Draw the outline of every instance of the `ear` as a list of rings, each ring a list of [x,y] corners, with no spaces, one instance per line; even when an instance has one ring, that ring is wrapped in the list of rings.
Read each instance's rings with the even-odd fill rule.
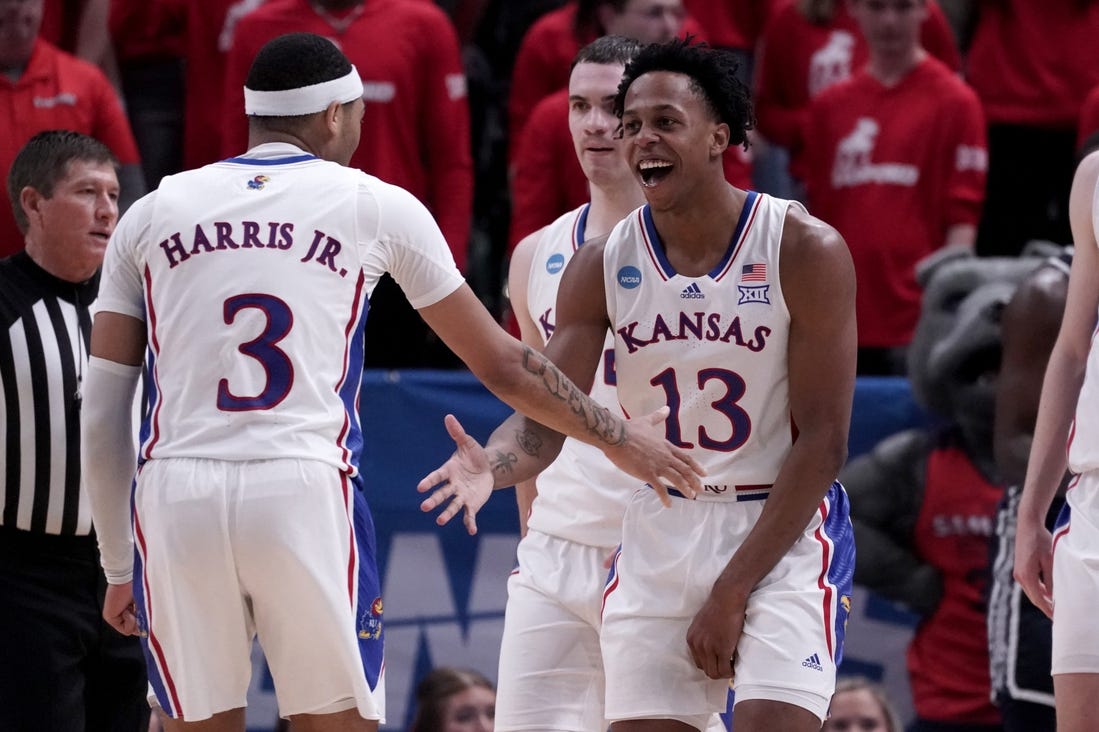
[[[337,101],[332,101],[325,109],[322,116],[325,127],[330,137],[338,134],[342,120],[342,104]]]
[[[41,219],[41,210],[43,202],[47,199],[36,189],[30,186],[25,186],[20,192],[19,199],[21,207],[28,221],[28,226],[33,221]]]
[[[711,133],[712,137],[711,142],[711,155],[715,157],[721,157],[729,146],[731,137],[731,130],[727,123],[722,122],[716,125]]]

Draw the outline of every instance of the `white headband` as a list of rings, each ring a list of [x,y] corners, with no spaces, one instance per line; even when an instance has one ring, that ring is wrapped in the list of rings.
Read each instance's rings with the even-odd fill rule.
[[[362,80],[353,64],[350,72],[343,77],[299,88],[274,91],[257,91],[244,86],[245,111],[247,115],[280,117],[305,115],[322,111],[333,102],[347,103],[363,96]]]

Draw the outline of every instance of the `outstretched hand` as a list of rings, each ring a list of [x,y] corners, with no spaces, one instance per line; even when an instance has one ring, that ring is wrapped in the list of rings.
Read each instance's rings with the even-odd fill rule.
[[[663,425],[670,412],[669,407],[665,406],[648,415],[628,421],[627,439],[624,443],[604,449],[605,454],[619,469],[646,482],[656,491],[661,501],[666,507],[671,505],[668,489],[670,485],[686,497],[693,499],[703,489],[700,477],[706,475],[705,471],[686,450],[673,445],[666,439]]]
[[[457,419],[449,413],[444,420],[447,431],[456,444],[457,450],[446,462],[421,480],[416,489],[421,493],[432,492],[421,504],[421,510],[428,513],[449,500],[449,502],[435,520],[438,525],[445,525],[460,511],[464,510],[463,521],[470,536],[477,533],[475,515],[488,499],[494,487],[494,479],[488,457],[483,447],[467,433]]]

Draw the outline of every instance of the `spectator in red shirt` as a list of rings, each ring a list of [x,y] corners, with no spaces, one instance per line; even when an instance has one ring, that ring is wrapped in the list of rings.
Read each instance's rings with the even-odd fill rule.
[[[988,123],[989,164],[987,198],[978,232],[977,253],[983,255],[1017,255],[1028,241],[1038,239],[1067,244],[1072,242],[1068,213],[1068,196],[1077,161],[1077,133],[1082,101],[1099,80],[1099,66],[1096,62],[1095,40],[1099,35],[1099,0],[980,0],[975,3],[978,15],[967,57],[967,78],[981,100]]]
[[[546,96],[567,86],[572,60],[581,47],[603,35],[620,35],[647,43],[668,41],[681,34],[703,35],[697,24],[689,23],[681,0],[571,0],[560,8],[545,14],[527,30],[519,47],[512,74],[508,106],[508,128],[513,143],[517,140],[534,107]]]
[[[807,110],[810,99],[832,84],[847,79],[853,71],[865,66],[869,54],[866,43],[855,19],[848,11],[846,0],[798,0],[778,10],[763,33],[758,61],[755,100],[758,131],[768,141],[788,151],[792,157],[791,173],[796,180],[805,177],[797,161],[802,145],[802,132],[806,125]],[[925,50],[956,72],[960,67],[959,52],[949,24],[939,5],[933,0],[927,0],[927,17],[920,26],[920,43]]]
[[[806,132],[806,179],[811,212],[840,230],[852,251],[858,283],[857,300],[860,374],[904,374],[905,354],[919,315],[921,292],[914,273],[918,261],[944,247],[972,248],[983,199],[987,159],[983,116],[976,95],[958,76],[919,46],[920,27],[928,13],[927,0],[852,0],[851,7],[869,46],[869,64],[850,78],[828,88],[810,102]]]
[[[66,53],[37,36],[43,16],[44,0],[0,3],[0,158],[0,179],[4,179],[19,149],[36,133],[52,129],[66,129],[92,136],[108,146],[120,162],[121,209],[145,192],[136,144],[115,90],[99,68]],[[21,250],[23,237],[8,206],[0,208],[0,257],[9,255]],[[6,182],[2,194],[7,195]]]

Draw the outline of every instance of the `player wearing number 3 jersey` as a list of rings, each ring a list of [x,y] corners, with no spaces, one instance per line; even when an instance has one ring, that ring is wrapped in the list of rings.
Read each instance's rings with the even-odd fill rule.
[[[854,556],[846,496],[835,478],[845,458],[855,369],[854,272],[845,244],[835,230],[810,216],[798,204],[735,188],[724,181],[721,158],[729,144],[743,144],[752,117],[747,91],[736,79],[734,61],[724,52],[676,41],[644,48],[626,67],[614,106],[621,119],[626,158],[648,201],[618,224],[604,244],[588,243],[573,255],[559,287],[555,331],[544,352],[581,386],[588,386],[608,328],[614,337],[618,397],[628,416],[666,407],[666,438],[694,455],[707,471],[698,500],[675,499],[665,508],[654,491],[636,484],[623,517],[621,545],[604,593],[601,642],[606,681],[606,714],[615,732],[675,732],[704,729],[713,712],[723,710],[730,677],[735,691],[735,726],[738,732],[819,730],[831,697],[843,644]],[[516,414],[493,433],[486,450],[495,480],[478,475],[460,453],[428,478],[497,487],[552,458],[556,442],[539,426]]]
[[[251,134],[248,153],[167,179],[129,211],[108,247],[87,387],[84,461],[109,589],[103,615],[121,632],[143,634],[153,696],[170,732],[207,719],[203,729],[243,730],[252,638],[258,636],[273,676],[280,713],[308,730],[375,730],[384,718],[383,609],[375,560],[372,522],[363,497],[358,464],[363,438],[358,415],[364,323],[373,286],[387,270],[446,343],[503,399],[605,451],[642,476],[675,475],[688,493],[697,484],[690,461],[647,423],[626,424],[593,403],[541,356],[503,333],[464,284],[437,225],[411,194],[345,166],[359,140],[363,110],[361,79],[333,43],[312,34],[290,34],[267,43],[254,61],[245,92]],[[129,488],[134,467],[127,406],[144,355],[149,406],[142,425],[130,514]],[[460,494],[447,510],[466,507]]]

